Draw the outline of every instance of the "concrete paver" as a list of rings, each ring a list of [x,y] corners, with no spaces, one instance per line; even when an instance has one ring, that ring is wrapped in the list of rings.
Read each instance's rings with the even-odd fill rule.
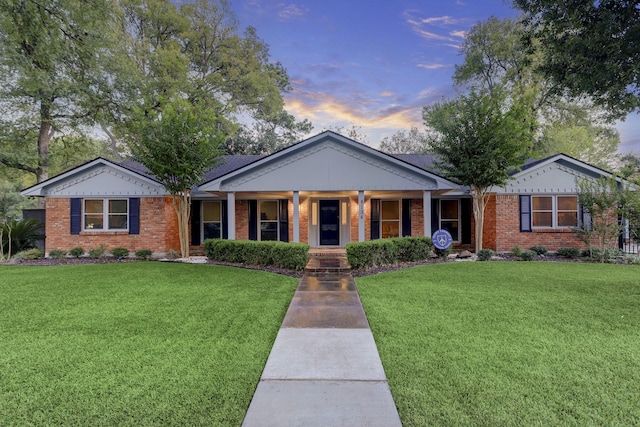
[[[243,423],[243,427],[290,426],[321,427],[356,426],[391,427],[402,426],[390,392],[382,364],[346,258],[311,258],[295,293],[273,347]]]

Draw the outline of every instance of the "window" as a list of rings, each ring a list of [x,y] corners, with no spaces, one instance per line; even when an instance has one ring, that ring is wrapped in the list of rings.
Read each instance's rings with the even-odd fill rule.
[[[211,202],[203,202],[202,207],[203,211],[202,215],[203,231],[203,239],[217,238],[221,238],[222,226],[222,203],[219,201],[215,201]]]
[[[448,231],[452,235],[452,240],[456,242],[460,240],[460,200],[452,200],[442,199],[440,202],[440,228]]]
[[[578,223],[578,205],[577,196],[532,196],[532,226],[540,228],[551,228],[576,227]]]
[[[383,200],[381,203],[381,238],[391,238],[400,236],[400,205],[399,201],[387,201]]]
[[[83,220],[84,230],[90,231],[113,230],[128,230],[128,199],[84,199],[84,209]]]
[[[278,216],[279,209],[278,200],[263,200],[259,202],[259,212],[260,224],[259,222],[260,233],[259,237],[261,241],[277,241],[279,233],[279,214]]]

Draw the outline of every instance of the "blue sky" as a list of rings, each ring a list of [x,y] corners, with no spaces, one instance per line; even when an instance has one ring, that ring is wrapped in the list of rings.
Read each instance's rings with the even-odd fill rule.
[[[513,17],[518,14],[503,0],[378,0],[232,0],[231,4],[239,19],[241,27],[253,26],[262,40],[269,45],[272,60],[281,62],[287,70],[294,90],[286,96],[286,109],[299,119],[307,118],[313,122],[315,134],[327,128],[358,126],[369,144],[377,146],[383,137],[414,126],[424,129],[421,117],[422,107],[444,98],[449,98],[457,94],[452,82],[453,67],[464,60],[459,50],[466,32],[475,24],[493,15],[500,17]],[[620,152],[634,151],[640,153],[640,120],[637,114],[617,126],[621,134]]]

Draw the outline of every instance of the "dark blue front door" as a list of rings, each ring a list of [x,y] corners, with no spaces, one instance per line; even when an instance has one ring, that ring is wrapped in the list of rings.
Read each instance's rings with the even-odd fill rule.
[[[339,227],[339,200],[320,200],[319,204],[320,214],[320,245],[330,245],[337,246],[340,244]]]

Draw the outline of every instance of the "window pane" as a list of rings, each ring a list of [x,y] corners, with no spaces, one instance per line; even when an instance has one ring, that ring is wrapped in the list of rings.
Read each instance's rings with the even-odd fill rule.
[[[399,220],[400,216],[399,215],[399,201],[382,201],[382,220]]]
[[[573,211],[577,211],[577,197],[575,196],[558,196],[557,200],[558,206],[558,210],[561,211],[566,210]]]
[[[552,197],[548,196],[543,197],[537,196],[533,196],[532,199],[533,210],[546,210],[551,211],[552,209]]]
[[[221,238],[221,232],[220,223],[218,222],[213,222],[211,223],[205,223],[204,226],[204,239],[217,238]]]
[[[576,227],[577,225],[577,212],[561,212],[559,213],[558,214],[558,226],[561,227]]]
[[[399,237],[399,222],[397,221],[383,221],[382,224],[382,233],[381,231],[382,238],[390,238]]]
[[[99,230],[103,229],[103,215],[85,215],[85,229],[94,230]]]
[[[261,235],[260,240],[265,241],[278,241],[277,230],[277,222],[262,222],[260,228]]]
[[[260,201],[260,220],[278,220],[278,201]]]
[[[457,221],[442,221],[441,224],[441,228],[448,231],[451,235],[453,241],[459,241],[459,222]]]
[[[85,213],[102,213],[103,211],[103,207],[104,205],[103,200],[85,200]]]
[[[221,203],[218,201],[214,202],[203,202],[203,222],[217,222],[221,221]]]
[[[109,229],[126,229],[127,227],[127,215],[109,215]]]
[[[459,219],[458,206],[458,200],[441,200],[441,219]]]
[[[536,227],[552,227],[552,213],[550,212],[534,212],[533,215],[533,226]]]
[[[127,200],[109,200],[109,213],[122,213],[126,214],[127,212],[127,204],[128,204]]]

